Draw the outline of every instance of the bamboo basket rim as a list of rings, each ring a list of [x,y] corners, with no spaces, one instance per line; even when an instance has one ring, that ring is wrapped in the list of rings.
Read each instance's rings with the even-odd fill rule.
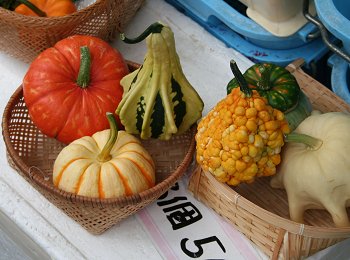
[[[196,175],[195,184],[193,195],[196,196],[201,176],[203,173],[213,186],[213,188],[221,191],[221,195],[223,195],[237,207],[239,206],[245,209],[250,212],[253,212],[260,217],[271,224],[287,231],[294,234],[312,237],[316,237],[323,238],[325,234],[335,238],[338,237],[350,236],[350,227],[345,227],[341,228],[337,227],[319,227],[306,224],[299,223],[286,218],[282,217],[259,206],[242,196],[237,192],[233,189],[227,185],[216,180],[213,175],[201,169],[201,166],[197,165],[197,169],[195,171],[200,171],[202,172]],[[234,195],[232,199],[232,194]]]
[[[63,23],[70,18],[75,16],[79,16],[80,14],[95,8],[95,6],[102,4],[104,4],[102,3],[110,0],[96,0],[95,2],[85,7],[70,14],[69,14],[62,16],[52,17],[48,17],[30,16],[21,14],[11,10],[6,9],[2,7],[0,7],[1,16],[6,15],[9,19],[15,17],[21,17],[22,21],[27,22],[41,22],[45,21],[49,22],[53,21],[56,22],[60,21]],[[5,17],[2,17],[2,19],[5,18]],[[114,1],[116,0],[111,0]]]
[[[23,95],[23,88],[21,84],[12,95],[9,100],[4,110],[2,120],[2,133],[8,154],[19,169],[23,173],[45,190],[58,196],[67,199],[72,202],[104,206],[113,205],[134,205],[151,198],[160,191],[169,189],[171,185],[177,181],[183,174],[192,160],[195,149],[195,141],[196,123],[187,131],[192,137],[185,155],[182,161],[172,173],[167,176],[167,178],[158,183],[153,187],[137,194],[106,199],[94,198],[78,195],[61,190],[54,186],[49,182],[45,180],[44,175],[40,170],[35,167],[27,165],[21,158],[15,150],[11,143],[11,138],[9,134],[8,122],[11,116],[11,112],[16,104],[16,101],[20,99]],[[135,67],[140,66],[137,62],[126,61],[129,67]]]

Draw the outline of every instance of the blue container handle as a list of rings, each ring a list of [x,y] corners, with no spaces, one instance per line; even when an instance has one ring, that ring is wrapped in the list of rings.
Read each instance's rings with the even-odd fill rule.
[[[330,41],[328,35],[328,31],[327,29],[320,20],[314,17],[310,14],[308,10],[309,8],[309,0],[304,0],[303,5],[303,13],[306,19],[317,26],[320,32],[323,41],[330,50],[342,58],[349,63],[350,63],[350,56],[335,45]]]

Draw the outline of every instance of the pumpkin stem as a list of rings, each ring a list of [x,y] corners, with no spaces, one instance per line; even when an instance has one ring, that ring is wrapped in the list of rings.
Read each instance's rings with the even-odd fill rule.
[[[47,16],[45,12],[40,9],[35,5],[29,1],[27,0],[19,0],[17,1],[21,3],[22,4],[23,4],[30,9],[36,14],[40,17],[45,17]]]
[[[241,91],[248,97],[251,97],[252,95],[252,91],[249,87],[247,82],[243,75],[239,69],[236,62],[233,60],[230,61],[230,66],[231,70],[235,77],[239,86]]]
[[[110,153],[117,139],[118,135],[118,129],[116,120],[113,114],[114,113],[107,112],[106,115],[110,125],[110,133],[107,141],[101,152],[98,156],[98,160],[102,162],[105,162],[111,159],[111,155]]]
[[[260,64],[258,67],[259,70],[261,74],[261,77],[259,81],[258,79],[257,85],[260,89],[265,90],[269,90],[270,88],[270,79],[271,67],[269,66],[265,66],[264,64]]]
[[[77,79],[77,83],[81,88],[85,88],[89,85],[90,81],[90,73],[91,61],[91,57],[89,49],[87,46],[82,46],[80,49],[80,64],[79,71]]]
[[[156,22],[152,24],[147,28],[146,28],[144,32],[139,35],[138,37],[131,39],[126,37],[124,33],[120,34],[120,36],[121,40],[125,42],[125,43],[132,44],[141,42],[143,40],[152,33],[160,33],[164,25],[159,22]]]
[[[302,143],[312,150],[317,150],[322,146],[323,142],[323,141],[317,138],[304,134],[295,133],[286,134],[284,140],[287,142]]]

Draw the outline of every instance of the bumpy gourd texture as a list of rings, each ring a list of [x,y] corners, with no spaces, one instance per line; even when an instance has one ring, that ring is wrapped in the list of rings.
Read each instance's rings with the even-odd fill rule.
[[[155,185],[155,168],[153,160],[137,138],[123,131],[118,131],[118,137],[111,151],[111,159],[105,162],[99,161],[98,156],[106,143],[108,139],[110,130],[105,130],[95,133],[92,137],[88,136],[76,140],[62,150],[55,161],[53,172],[53,182],[55,186],[65,191],[84,196],[99,198],[113,198],[126,195],[133,195],[150,188]]]
[[[237,87],[224,99],[217,104],[200,122],[198,126],[198,133],[196,134],[197,148],[197,152],[196,159],[203,169],[212,173],[219,181],[228,183],[230,185],[237,185],[243,182],[252,182],[256,177],[263,176],[269,176],[276,173],[276,167],[281,161],[280,154],[282,145],[284,145],[283,134],[289,132],[289,127],[282,112],[273,108],[267,104],[267,100],[259,95],[257,91],[253,90],[253,95],[248,97]]]

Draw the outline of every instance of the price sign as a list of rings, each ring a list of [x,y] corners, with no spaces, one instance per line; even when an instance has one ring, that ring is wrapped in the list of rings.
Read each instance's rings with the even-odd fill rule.
[[[247,259],[252,260],[261,258],[259,254],[246,237],[236,230],[213,211],[197,200],[187,191],[183,180],[179,180],[169,191],[164,194],[154,203],[140,211],[136,216],[154,243],[160,254],[166,259]]]

